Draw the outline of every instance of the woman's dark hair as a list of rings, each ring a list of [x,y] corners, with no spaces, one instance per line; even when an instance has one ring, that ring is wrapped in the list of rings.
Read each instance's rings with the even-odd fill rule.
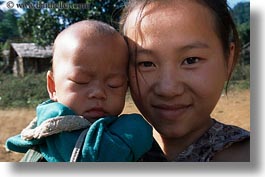
[[[226,85],[226,90],[227,92],[228,83],[231,77],[233,71],[235,67],[239,56],[240,48],[240,43],[236,26],[234,22],[230,13],[230,9],[228,5],[226,0],[192,0],[204,6],[209,9],[212,13],[215,21],[215,25],[216,29],[215,30],[222,44],[223,49],[225,57],[227,59],[230,54],[230,46],[231,42],[233,42],[235,46],[235,50],[233,62],[231,68],[231,72],[230,72],[228,77],[228,81]],[[141,21],[141,14],[146,5],[147,5],[154,2],[159,3],[167,3],[175,0],[162,0],[164,1],[158,0],[129,0],[122,13],[120,21],[120,31],[125,35],[126,31],[125,30],[125,24],[128,17],[131,12],[136,8],[140,8],[140,13],[137,18],[139,19],[135,21]]]

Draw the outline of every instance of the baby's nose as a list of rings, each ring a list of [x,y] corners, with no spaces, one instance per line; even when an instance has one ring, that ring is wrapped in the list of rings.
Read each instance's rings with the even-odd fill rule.
[[[97,83],[93,85],[94,86],[90,88],[88,92],[88,96],[89,98],[100,99],[106,99],[106,93],[105,89],[104,84],[100,83]]]

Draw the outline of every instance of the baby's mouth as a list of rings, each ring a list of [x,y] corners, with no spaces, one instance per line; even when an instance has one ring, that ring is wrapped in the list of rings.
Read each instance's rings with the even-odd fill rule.
[[[98,107],[87,110],[89,111],[84,112],[83,116],[90,121],[94,122],[95,121],[98,119],[106,116],[106,113],[103,108],[96,108]]]

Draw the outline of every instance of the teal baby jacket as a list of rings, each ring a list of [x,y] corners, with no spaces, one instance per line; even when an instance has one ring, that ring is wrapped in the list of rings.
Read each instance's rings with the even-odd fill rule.
[[[145,121],[141,115],[137,114],[124,114],[117,117],[112,116],[101,118],[94,122],[90,127],[86,135],[82,149],[77,161],[84,162],[121,162],[136,161],[146,152],[150,149],[153,141],[152,134],[152,127]],[[31,148],[38,146],[43,157],[49,162],[69,162],[74,147],[79,136],[84,129],[67,132],[63,132],[39,139],[25,140],[22,139],[20,134],[14,136],[7,139],[6,146],[10,150],[24,153]],[[37,106],[36,110],[37,114],[37,126],[41,124],[45,120],[60,116],[69,115],[76,115],[71,109],[62,104],[49,100]]]

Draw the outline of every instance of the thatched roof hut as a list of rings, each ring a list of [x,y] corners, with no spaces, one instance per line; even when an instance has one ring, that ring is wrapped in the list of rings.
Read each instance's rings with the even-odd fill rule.
[[[50,60],[51,62],[52,54],[52,46],[47,46],[45,47],[39,46],[34,43],[11,43],[10,45],[9,62],[9,66],[12,68],[14,75],[18,76],[24,76],[25,73],[37,73],[42,72],[48,70],[51,65]]]

